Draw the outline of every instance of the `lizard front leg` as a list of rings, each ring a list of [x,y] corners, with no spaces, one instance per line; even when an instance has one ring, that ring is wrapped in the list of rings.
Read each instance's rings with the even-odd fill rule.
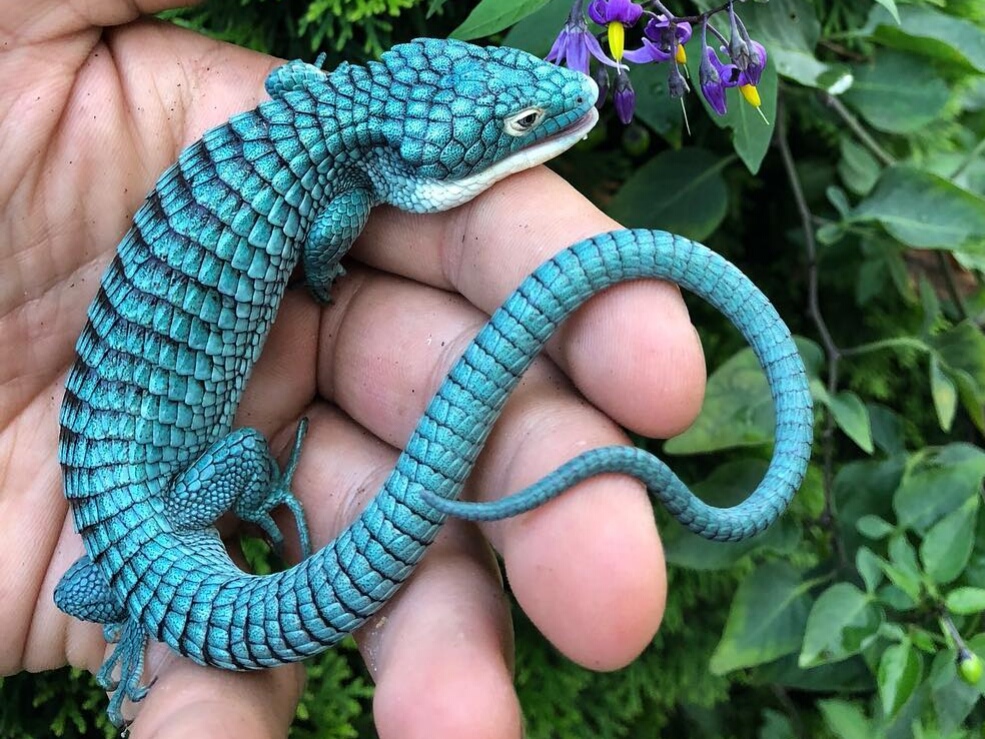
[[[344,192],[332,199],[314,220],[303,248],[302,261],[309,291],[320,304],[330,303],[330,288],[333,281],[346,273],[340,262],[367,223],[373,201],[368,189],[358,188]]]
[[[292,60],[272,70],[265,80],[265,89],[272,98],[280,98],[286,93],[309,88],[313,83],[323,82],[326,76],[326,72],[322,68],[327,55],[323,53],[318,55],[314,63],[310,64],[301,60]]]

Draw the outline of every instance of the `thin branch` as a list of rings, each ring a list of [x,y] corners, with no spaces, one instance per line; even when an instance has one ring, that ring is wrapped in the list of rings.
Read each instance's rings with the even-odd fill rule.
[[[734,4],[731,0],[715,8],[696,15],[684,16],[676,16],[667,9],[660,0],[651,0],[651,4],[663,15],[670,21],[677,23],[686,22],[692,24],[699,24],[711,17],[727,10]]]
[[[950,176],[951,181],[955,180],[965,173],[965,172],[985,150],[985,139],[983,139],[972,149],[961,163]]]
[[[796,706],[785,688],[773,682],[770,686],[774,695],[786,712],[789,717],[796,736],[803,738],[808,737],[807,730]]]
[[[838,98],[827,93],[821,93],[821,100],[829,107],[835,111],[838,115],[866,147],[886,166],[893,166],[897,160],[881,146],[868,132],[857,119]]]
[[[823,316],[819,303],[817,249],[813,224],[814,218],[806,201],[789,145],[785,106],[782,95],[779,99],[776,120],[776,138],[781,157],[800,218],[807,254],[808,286],[808,311],[822,340],[828,363],[827,389],[829,395],[834,395],[837,390],[841,352],[831,335]],[[823,521],[833,540],[840,565],[844,568],[848,563],[844,545],[836,529],[836,508],[833,497],[835,423],[833,414],[829,412],[826,416],[825,426],[822,436],[824,506]]]

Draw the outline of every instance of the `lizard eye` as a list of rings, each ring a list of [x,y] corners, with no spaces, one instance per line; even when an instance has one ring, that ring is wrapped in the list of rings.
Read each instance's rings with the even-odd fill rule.
[[[506,118],[504,122],[504,130],[508,135],[515,136],[522,136],[534,129],[544,119],[544,110],[537,107],[532,107],[520,111]]]

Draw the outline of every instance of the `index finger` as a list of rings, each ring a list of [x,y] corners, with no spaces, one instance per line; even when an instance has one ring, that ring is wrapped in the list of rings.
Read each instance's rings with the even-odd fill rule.
[[[542,166],[508,178],[468,204],[448,212],[423,217],[387,208],[372,218],[355,248],[356,257],[370,264],[439,287],[456,290],[489,314],[529,273],[567,245],[588,236],[619,227],[558,176]],[[648,436],[670,437],[687,427],[698,413],[704,392],[705,370],[702,350],[677,286],[655,280],[619,285],[594,298],[563,325],[546,349],[588,399],[620,424]]]

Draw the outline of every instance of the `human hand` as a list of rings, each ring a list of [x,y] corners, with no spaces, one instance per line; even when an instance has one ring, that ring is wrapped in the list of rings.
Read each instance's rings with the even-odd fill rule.
[[[276,60],[136,16],[176,4],[168,0],[91,0],[82,12],[63,0],[0,6],[0,161],[0,345],[6,352],[0,368],[0,617],[9,636],[0,647],[0,674],[72,664],[96,671],[107,654],[100,627],[71,619],[55,609],[51,591],[83,547],[66,514],[56,451],[58,409],[75,342],[102,271],[145,194],[182,148],[210,128],[263,99],[263,79]],[[240,409],[236,424],[256,426],[271,437],[273,449],[286,450],[302,414],[312,419],[294,488],[306,506],[316,548],[343,528],[377,490],[445,372],[495,306],[541,261],[578,238],[616,227],[559,179],[540,168],[508,179],[469,205],[437,216],[414,216],[380,209],[354,251],[349,275],[333,289],[334,304],[322,310],[301,290],[289,291]],[[611,476],[592,480],[528,515],[480,527],[451,520],[402,592],[356,635],[377,686],[373,709],[381,737],[519,737],[520,713],[510,674],[512,643],[507,604],[489,543],[502,555],[513,593],[534,622],[567,656],[593,669],[611,669],[627,664],[650,642],[662,616],[665,580],[661,551],[645,492],[634,480]],[[611,420],[653,437],[677,433],[696,415],[703,387],[702,355],[676,287],[649,282],[621,286],[598,297],[564,326],[510,400],[467,487],[476,497],[497,498],[521,488],[587,448],[627,441]],[[149,650],[145,679],[158,681],[135,712],[134,735],[280,736],[292,719],[304,673],[296,666],[244,675],[199,667],[155,643]]]

